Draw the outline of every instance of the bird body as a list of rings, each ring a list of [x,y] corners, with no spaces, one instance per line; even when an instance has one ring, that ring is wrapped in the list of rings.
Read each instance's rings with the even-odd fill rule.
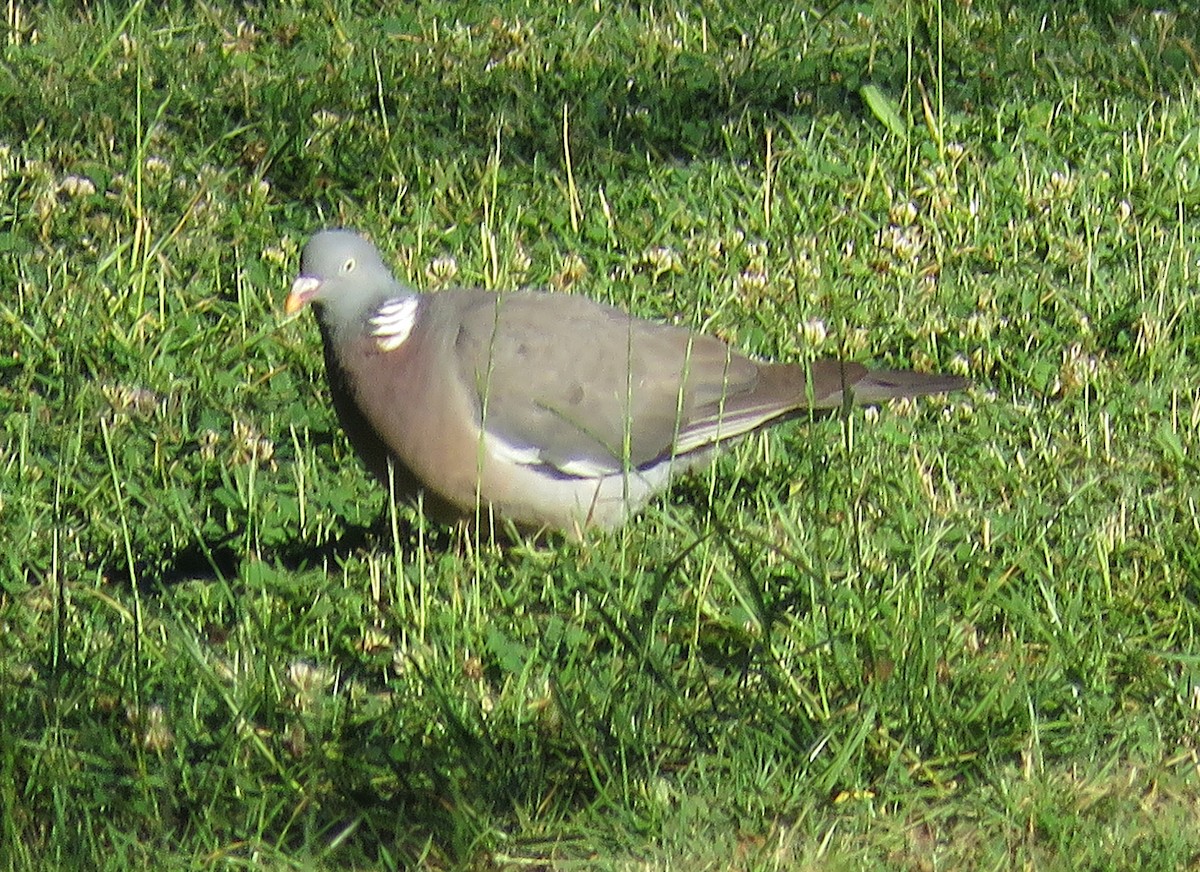
[[[349,230],[316,233],[303,250],[300,273],[285,306],[290,313],[312,302],[324,340],[327,372],[336,410],[350,441],[370,471],[403,499],[424,491],[424,507],[439,519],[492,517],[531,531],[556,529],[578,538],[587,527],[618,527],[681,472],[707,462],[719,446],[805,410],[839,408],[849,395],[859,404],[962,388],[961,378],[900,371],[869,371],[860,364],[826,360],[807,366],[755,361],[717,339],[679,327],[635,318],[616,308],[571,295],[458,289],[423,296],[395,281],[373,245]]]

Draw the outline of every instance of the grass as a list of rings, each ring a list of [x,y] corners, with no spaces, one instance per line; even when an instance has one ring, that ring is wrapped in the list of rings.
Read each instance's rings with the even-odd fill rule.
[[[860,868],[1189,868],[1200,854],[1197,443],[1200,112],[1195,8],[1095,2],[1076,12],[1047,4],[745,4],[421,4],[380,11],[335,0],[275,7],[9,4],[0,87],[0,409],[0,858],[6,868]],[[749,441],[611,536],[493,550],[388,508],[344,444],[326,395],[315,323],[283,318],[280,304],[310,230],[344,222],[372,233],[402,278],[417,285],[551,286],[708,330],[753,353],[787,360],[834,352],[882,364],[966,372],[975,386],[958,396],[789,426]]]

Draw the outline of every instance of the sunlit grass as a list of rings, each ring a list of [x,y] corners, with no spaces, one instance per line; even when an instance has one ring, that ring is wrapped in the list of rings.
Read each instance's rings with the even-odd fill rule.
[[[600,866],[670,868],[1179,868],[1195,861],[1197,682],[1197,210],[1200,188],[1195,14],[1098,3],[1080,12],[1039,5],[864,3],[819,13],[791,3],[741,7],[418,4],[375,15],[336,1],[283,9],[8,6],[0,154],[0,536],[0,856],[9,868]],[[578,293],[717,334],[754,354],[788,360],[835,353],[878,364],[962,372],[975,384],[962,394],[791,425],[748,441],[613,535],[495,549],[387,507],[337,431],[312,318],[284,319],[280,304],[308,232],[335,223],[370,232],[401,278],[431,292],[457,283]]]

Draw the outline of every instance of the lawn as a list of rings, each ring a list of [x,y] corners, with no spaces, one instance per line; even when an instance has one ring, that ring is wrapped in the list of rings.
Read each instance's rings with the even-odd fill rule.
[[[1200,857],[1200,310],[1200,7],[1105,3],[790,3],[362,3],[298,0],[285,4],[7,4],[0,82],[0,825],[0,859],[5,869],[376,868],[850,869],[1193,868]],[[308,233],[335,224],[368,232],[401,279],[430,292],[458,284],[579,294],[718,335],[750,354],[786,361],[837,354],[870,364],[967,374],[965,392],[795,422],[747,440],[615,532],[497,546],[388,502],[351,453],[330,407],[315,320],[281,309]]]

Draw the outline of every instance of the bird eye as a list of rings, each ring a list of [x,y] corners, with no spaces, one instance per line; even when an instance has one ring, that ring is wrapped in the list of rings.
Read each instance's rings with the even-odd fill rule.
[[[353,258],[349,258],[343,263],[341,270],[342,274],[347,274],[353,271],[356,266],[356,260]]]

